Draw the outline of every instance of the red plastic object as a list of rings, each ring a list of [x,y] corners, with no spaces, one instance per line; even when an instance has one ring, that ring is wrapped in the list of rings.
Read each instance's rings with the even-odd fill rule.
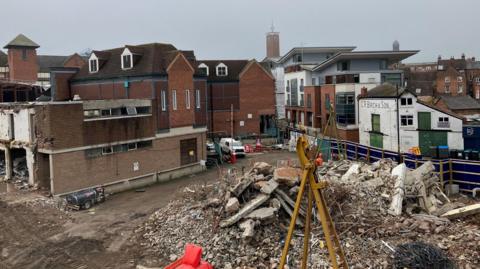
[[[244,149],[246,153],[250,153],[254,151],[253,150],[251,146],[247,144],[247,145],[244,146]]]
[[[201,247],[191,244],[187,244],[185,249],[185,253],[183,257],[169,265],[163,269],[214,269],[212,265],[204,261],[201,261],[202,249]]]
[[[202,253],[202,248],[191,244],[187,244],[185,249],[185,253],[182,262],[184,264],[193,266],[195,268],[199,266],[200,264]]]
[[[316,165],[318,166],[322,166],[323,165],[323,161],[322,154],[320,153],[315,161],[316,161]]]
[[[235,164],[236,162],[236,156],[235,152],[232,152],[231,156],[230,161],[231,164]]]

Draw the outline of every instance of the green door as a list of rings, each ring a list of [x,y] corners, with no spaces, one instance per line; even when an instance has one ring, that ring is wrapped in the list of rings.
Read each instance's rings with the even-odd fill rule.
[[[378,114],[372,114],[371,116],[372,131],[370,134],[370,146],[379,148],[383,148],[383,134],[381,133],[380,122],[380,115]]]
[[[370,133],[370,146],[379,148],[383,148],[383,135],[381,134],[374,133]]]
[[[418,129],[421,130],[430,130],[431,128],[431,113],[429,112],[418,112]]]
[[[433,146],[441,146],[448,145],[448,132],[436,131],[419,131],[419,145],[422,156],[423,155],[427,156],[431,156],[430,147]]]

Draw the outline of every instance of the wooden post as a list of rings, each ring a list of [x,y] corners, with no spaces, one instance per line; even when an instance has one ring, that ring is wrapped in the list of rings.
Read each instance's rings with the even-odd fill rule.
[[[382,147],[382,156],[381,154],[383,160],[384,158],[384,149]]]
[[[355,144],[355,159],[358,160],[358,144]]]
[[[443,192],[444,190],[444,179],[443,162],[441,159],[439,162],[439,170],[440,174],[441,186]]]
[[[344,159],[347,160],[348,159],[347,148],[347,143],[345,140],[344,145]]]
[[[415,169],[419,168],[418,167],[418,161],[416,157],[415,158]]]
[[[452,161],[453,160],[449,159],[449,184],[452,185],[453,183],[453,172],[452,165]]]
[[[371,148],[367,147],[367,162],[370,163],[370,149]]]
[[[233,108],[233,104],[231,104],[230,122],[231,132],[231,137],[234,138],[234,132],[233,134],[234,129],[234,125],[233,121],[234,117]]]

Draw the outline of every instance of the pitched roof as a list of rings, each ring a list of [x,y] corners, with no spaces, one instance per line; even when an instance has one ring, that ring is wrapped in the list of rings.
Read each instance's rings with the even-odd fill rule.
[[[7,54],[6,54],[2,51],[0,49],[0,67],[4,67],[8,65],[8,58]]]
[[[459,96],[449,96],[445,95],[440,97],[440,99],[444,101],[444,102],[450,110],[456,110],[475,109],[480,109],[480,104],[478,101],[467,95]]]
[[[50,68],[57,67],[63,67],[65,62],[69,57],[70,56],[64,56],[44,55],[37,55],[37,60],[39,68],[39,72],[45,73],[50,71]]]
[[[108,78],[130,76],[153,75],[167,75],[166,69],[178,53],[183,53],[186,59],[195,67],[195,56],[193,51],[185,51],[177,50],[172,44],[154,43],[132,46],[126,46],[133,54],[137,54],[139,58],[137,59],[133,68],[126,70],[122,70],[121,65],[121,55],[126,47],[117,48],[101,51],[92,51],[101,61],[99,70],[95,73],[89,73],[89,69],[88,65],[83,66],[77,74],[73,78],[73,80],[83,80]]]
[[[199,65],[203,63],[208,66],[209,72],[207,77],[208,81],[218,82],[235,81],[239,81],[239,76],[243,69],[250,62],[247,60],[198,60],[196,65],[197,70]],[[227,72],[227,76],[216,76],[216,67],[221,63],[226,65],[228,70]]]
[[[430,103],[425,102],[417,98],[416,102],[422,105],[426,106],[430,108],[446,114],[459,119],[464,119],[464,117],[451,111],[441,108]]]
[[[435,85],[436,79],[437,73],[436,75],[436,70],[431,71],[419,72],[411,72],[409,68],[403,68],[404,74],[407,84],[406,88],[411,92],[415,92],[419,96],[433,96],[435,92]],[[417,91],[418,88],[421,91]]]
[[[401,88],[403,87],[397,88],[397,87],[393,85],[388,83],[384,83],[369,90],[366,95],[360,96],[360,98],[395,98],[402,95],[406,90],[407,89]]]
[[[22,34],[20,34],[16,37],[5,46],[4,48],[7,49],[11,47],[27,47],[36,48],[40,47],[39,45],[24,35]]]

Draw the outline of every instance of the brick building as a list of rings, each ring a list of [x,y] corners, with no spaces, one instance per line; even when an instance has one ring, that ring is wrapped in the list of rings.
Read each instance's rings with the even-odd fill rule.
[[[24,35],[20,34],[7,44],[3,49],[7,49],[7,53],[0,51],[0,80],[8,80],[14,82],[18,82],[38,85],[46,88],[50,88],[50,69],[56,67],[66,67],[81,68],[87,61],[77,53],[69,56],[45,55],[37,55],[37,50],[40,46],[36,43]]]
[[[199,71],[206,75],[208,88],[207,93],[208,101],[208,125],[209,131],[212,135],[245,136],[255,136],[264,134],[275,135],[275,84],[274,79],[270,72],[261,64],[254,60],[203,60],[198,62],[197,66]]]
[[[51,101],[19,104],[12,106],[3,105],[0,115],[0,147],[5,152],[6,178],[11,178],[15,157],[26,156],[29,185],[37,185],[48,190],[53,194],[59,195],[93,186],[105,186],[109,192],[152,183],[202,170],[201,160],[205,160],[206,118],[206,77],[197,72],[194,51],[182,51],[169,44],[155,44],[128,46],[102,51],[93,51],[87,64],[80,69],[69,67],[53,69],[51,76],[52,84]]]

